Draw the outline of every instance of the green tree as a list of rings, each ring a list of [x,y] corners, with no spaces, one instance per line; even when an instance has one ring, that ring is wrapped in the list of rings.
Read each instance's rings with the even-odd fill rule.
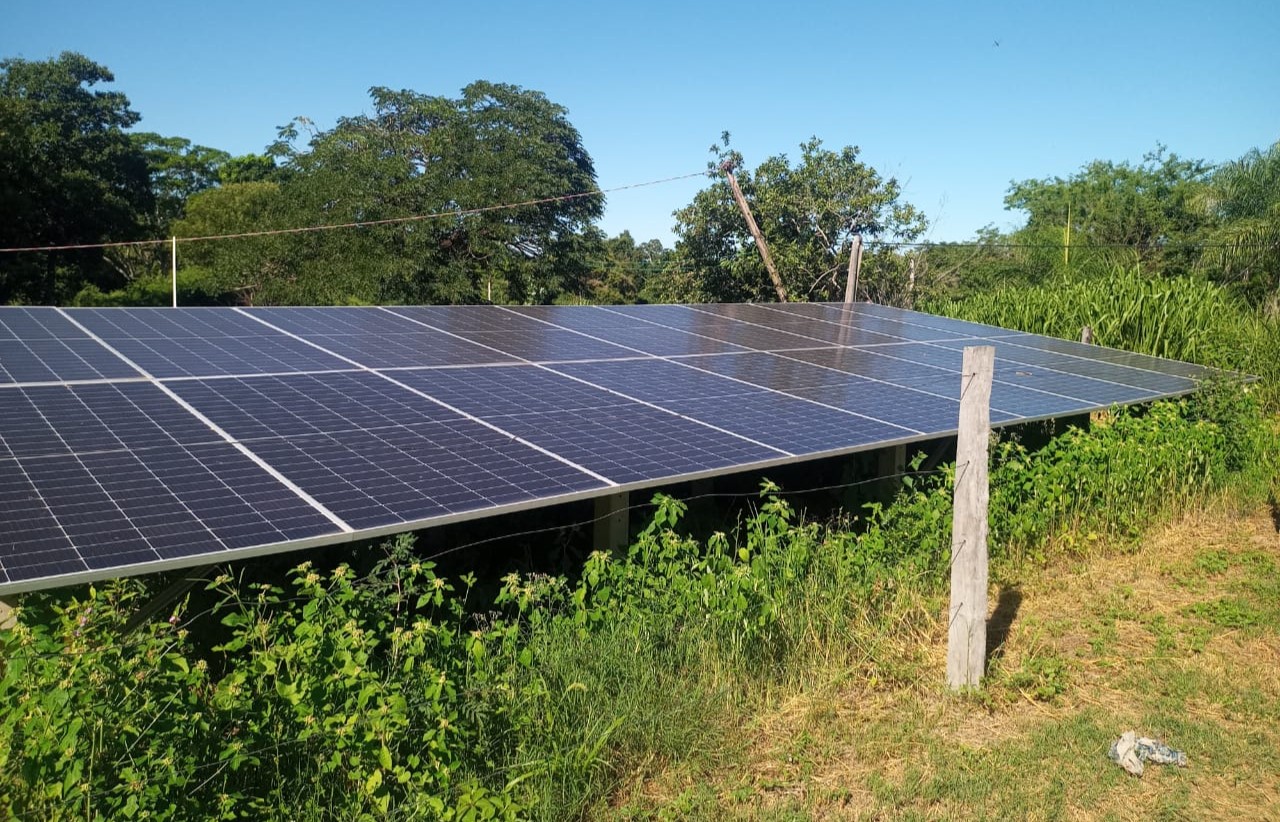
[[[148,222],[153,234],[163,234],[173,221],[182,217],[187,200],[193,195],[218,184],[221,179],[221,168],[232,159],[228,152],[195,144],[182,137],[167,137],[154,133],[133,133],[130,138],[146,158],[154,200],[154,209]]]
[[[1147,270],[1170,275],[1185,273],[1194,265],[1208,220],[1196,203],[1211,166],[1204,161],[1183,159],[1159,146],[1136,165],[1095,160],[1071,176],[1012,182],[1004,203],[1007,209],[1027,212],[1026,226],[1013,236],[1016,243],[1040,247],[1027,263],[1045,275],[1061,266],[1080,268],[1092,264],[1100,270],[1111,270],[1115,264],[1138,262]],[[1069,241],[1069,255],[1061,247]]]
[[[594,166],[565,110],[540,93],[509,85],[476,81],[456,99],[374,87],[372,113],[341,119],[333,129],[313,132],[302,146],[303,119],[286,127],[268,153],[280,163],[276,201],[260,213],[258,226],[302,226],[368,222],[431,214],[447,215],[429,219],[280,237],[278,256],[246,269],[236,257],[217,251],[204,261],[219,279],[236,277],[263,302],[342,302],[349,301],[458,303],[484,301],[491,292],[502,301],[546,302],[566,286],[565,267],[579,257],[581,233],[602,211],[603,198],[597,194],[559,200],[561,195],[595,191]],[[224,202],[206,192],[203,207]],[[189,218],[181,231],[196,232]]]
[[[222,184],[261,182],[273,180],[279,175],[274,158],[270,156],[250,153],[246,155],[231,157],[221,164],[218,168],[218,182]]]
[[[126,131],[140,120],[123,93],[94,88],[115,79],[108,69],[76,53],[66,52],[54,60],[30,61],[14,58],[0,61],[0,247],[37,246],[134,240],[142,236],[145,215],[152,212],[155,204],[146,157]],[[86,283],[113,286],[123,274],[100,248],[57,252],[0,255],[0,301],[56,303],[74,294]]]
[[[1254,148],[1238,160],[1223,164],[1214,171],[1204,191],[1201,206],[1216,223],[1205,249],[1204,263],[1223,280],[1240,284],[1247,297],[1256,302],[1270,295],[1280,294],[1280,141],[1263,151]]]
[[[816,136],[802,144],[800,161],[794,166],[784,154],[770,157],[752,172],[741,168],[741,156],[730,148],[727,132],[711,150],[714,158],[709,164],[710,186],[697,194],[691,204],[675,212],[678,239],[670,266],[648,289],[654,299],[702,301],[774,300],[774,290],[743,218],[719,169],[727,161],[740,168],[735,174],[749,202],[788,292],[796,299],[837,299],[842,295],[852,237],[858,233],[866,242],[877,239],[910,241],[920,237],[926,225],[922,213],[901,199],[901,189],[895,178],[886,179],[858,159],[859,149],[849,145],[836,152],[825,148]],[[871,249],[863,256],[868,285],[875,289],[877,278],[901,266],[890,251]]]
[[[243,237],[225,240],[194,240],[198,238],[263,231],[282,226],[280,184],[268,181],[227,183],[195,193],[187,200],[184,217],[174,224],[173,231],[177,238],[191,240],[181,243],[180,252],[184,272],[194,269],[192,279],[202,291],[212,294],[234,293],[242,303],[253,304],[262,283],[286,280],[293,269],[295,251],[288,236]]]
[[[615,237],[609,237],[595,227],[591,227],[582,233],[589,259],[581,280],[566,297],[573,300],[602,304],[625,304],[639,301],[648,277],[662,271],[671,252],[656,239],[637,243],[631,233],[625,230]]]

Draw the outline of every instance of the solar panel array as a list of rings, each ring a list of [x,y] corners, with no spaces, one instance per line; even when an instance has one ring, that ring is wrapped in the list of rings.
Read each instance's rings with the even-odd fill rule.
[[[1188,393],[1207,372],[1196,366],[876,305],[787,304],[690,306],[90,309],[0,308],[0,594],[353,539],[668,482],[920,440],[955,432],[963,348],[994,344],[997,365],[991,403],[992,424],[1003,425]]]

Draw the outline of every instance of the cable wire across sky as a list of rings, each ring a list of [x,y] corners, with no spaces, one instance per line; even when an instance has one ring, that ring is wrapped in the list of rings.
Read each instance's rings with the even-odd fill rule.
[[[399,217],[219,234],[91,243],[71,243],[0,248],[0,253],[44,253],[62,251],[154,246],[311,233],[325,231],[403,224],[451,217],[456,218],[572,200],[664,184],[708,175],[709,171],[703,170],[643,182],[495,205],[433,212]],[[1012,243],[990,242],[902,241],[867,238],[866,245],[888,248],[928,249],[933,248],[971,248],[997,250],[1152,250],[1164,247],[1156,244],[1118,243]],[[1193,243],[1177,246],[1180,250],[1241,249],[1270,247],[1265,244]]]

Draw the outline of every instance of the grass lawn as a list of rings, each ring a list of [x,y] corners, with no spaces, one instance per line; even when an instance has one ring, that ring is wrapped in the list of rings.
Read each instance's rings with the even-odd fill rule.
[[[823,661],[793,687],[751,697],[720,736],[721,746],[647,768],[599,812],[616,818],[877,819],[1280,819],[1280,513],[1264,508],[1244,513],[1223,508],[1198,513],[1152,531],[1135,547],[1096,546],[1082,550],[1088,556],[1028,572],[993,589],[992,664],[983,691],[958,697],[944,692],[946,602],[921,602],[890,639],[868,640],[864,659]],[[1105,757],[1111,741],[1130,728],[1188,752],[1190,767],[1149,766],[1141,780],[1128,776]]]

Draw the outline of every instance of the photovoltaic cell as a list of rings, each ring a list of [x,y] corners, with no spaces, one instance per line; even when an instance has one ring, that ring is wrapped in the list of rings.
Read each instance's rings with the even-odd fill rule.
[[[1214,373],[1202,367],[873,304],[751,305],[176,309],[0,308],[0,586],[9,591],[342,539],[687,478],[944,435],[957,425],[962,350],[971,344],[997,347],[991,414],[995,426],[1185,393]]]
[[[55,308],[43,307],[5,307],[0,314],[0,340],[81,339],[88,339],[88,335],[77,327]]]
[[[37,339],[33,340],[0,340],[0,383],[54,382],[139,377],[138,372],[94,341],[87,339]]]
[[[665,401],[730,396],[735,397],[758,394],[764,389],[758,386],[740,383],[678,363],[654,359],[613,362],[573,363],[553,366],[554,370],[627,395],[657,403]],[[722,359],[735,360],[744,355],[731,355]]]
[[[501,307],[479,306],[399,306],[388,309],[400,316],[446,332],[463,335],[478,333],[500,333],[517,334],[534,333],[549,328],[546,324]]]
[[[285,331],[307,337],[316,334],[376,338],[380,339],[400,334],[417,334],[426,330],[423,326],[397,314],[379,307],[257,307],[244,309],[244,313],[268,323]]]
[[[513,306],[504,307],[506,311],[561,327],[593,334],[620,329],[652,329],[654,324],[644,319],[632,316],[599,306]]]
[[[495,431],[465,419],[443,422],[365,430],[347,430],[328,434],[260,440],[252,444],[255,452],[355,528],[374,528],[481,509],[492,508],[604,487],[605,483]]]
[[[752,403],[743,403],[732,397],[721,397],[665,402],[663,406],[702,421],[714,421],[725,428],[796,455],[813,454],[908,438],[920,432],[770,392],[762,392],[752,396]]]
[[[214,339],[228,337],[255,337],[270,333],[264,326],[237,310],[221,308],[84,308],[67,311],[69,315],[95,335],[109,342],[120,340],[143,340]]]
[[[1086,362],[1107,362],[1162,374],[1185,377],[1196,380],[1202,380],[1210,377],[1216,372],[1212,369],[1195,364],[1159,358],[1147,355],[1031,334],[1010,334],[999,337],[1000,342],[1068,356],[1061,359],[1074,357]]]
[[[1088,361],[1078,357],[1010,343],[1000,339],[989,341],[996,348],[996,359],[1001,362],[1037,366],[1053,371],[1112,382],[1122,386],[1137,388],[1157,394],[1178,394],[1195,390],[1196,382],[1190,378],[1133,368],[1120,363],[1103,360]],[[942,345],[963,351],[963,344],[942,343]]]
[[[3,434],[0,438],[0,456],[28,457],[62,455],[95,451],[134,450],[174,444],[187,445],[219,440],[210,429],[151,384],[138,382],[62,386],[39,386],[0,390],[0,418],[5,420]]]
[[[0,566],[8,583],[114,569],[193,556],[216,558],[219,553],[249,546],[288,542],[335,532],[335,526],[230,445],[213,443],[188,447],[156,446],[136,451],[108,451],[64,456],[0,459]]]
[[[517,361],[514,357],[441,333],[423,330],[419,333],[391,335],[384,337],[337,336],[310,334],[308,339],[335,353],[369,367],[380,368],[453,366]]]
[[[77,320],[112,347],[154,377],[208,376],[348,369],[350,364],[279,332],[273,330],[234,310],[218,309],[84,309],[73,314]]]
[[[636,352],[612,344],[587,337],[572,331],[545,327],[523,334],[512,334],[505,332],[480,332],[466,334],[466,339],[519,359],[532,362],[551,362],[618,358],[636,356]]]
[[[53,308],[8,308],[0,316],[0,384],[134,378],[141,376],[138,372],[87,335]]]
[[[492,419],[512,414],[535,414],[556,411],[583,411],[633,404],[630,400],[534,365],[508,366],[395,372],[395,379],[465,412],[481,418]]]
[[[441,371],[397,372],[397,378],[427,393],[620,484],[663,476],[672,477],[723,467],[736,458],[771,459],[782,453],[660,408],[653,408],[606,390],[628,385],[637,390],[630,373],[615,383],[598,367],[613,366],[646,370],[643,380],[656,377],[649,365],[686,373],[690,379],[684,382],[669,378],[663,381],[669,392],[696,394],[692,380],[705,386],[719,378],[669,363],[639,360],[618,363],[585,363],[556,366],[564,375],[532,366]],[[719,380],[727,389],[740,392],[760,390]],[[658,397],[647,396],[645,400],[666,406]],[[567,374],[587,380],[591,385],[568,378]]]
[[[367,372],[345,372],[319,375],[270,376],[175,382],[170,386],[176,393],[236,439],[246,441],[260,438],[301,436],[311,434],[374,429],[459,419],[458,415],[439,405],[431,403],[375,374]]]
[[[691,366],[718,374],[732,379],[765,387],[776,391],[791,392],[798,389],[843,384],[849,381],[849,375],[836,369],[824,368],[784,356],[767,353],[753,353],[730,357],[701,357],[687,358],[684,362]]]
[[[740,346],[684,331],[659,326],[647,321],[609,310],[593,307],[588,311],[569,306],[533,306],[519,308],[520,314],[540,319],[548,323],[630,349],[633,355],[674,356],[733,352],[750,350]]]
[[[900,342],[906,341],[909,337],[888,333],[883,326],[875,331],[859,324],[826,322],[820,318],[808,317],[781,311],[768,307],[748,304],[744,305],[698,307],[697,310],[754,324],[788,332],[834,345],[847,346]]]
[[[506,416],[500,419],[503,429],[565,457],[620,484],[676,477],[778,458],[780,452],[660,410],[636,404],[589,411],[570,411]]]

